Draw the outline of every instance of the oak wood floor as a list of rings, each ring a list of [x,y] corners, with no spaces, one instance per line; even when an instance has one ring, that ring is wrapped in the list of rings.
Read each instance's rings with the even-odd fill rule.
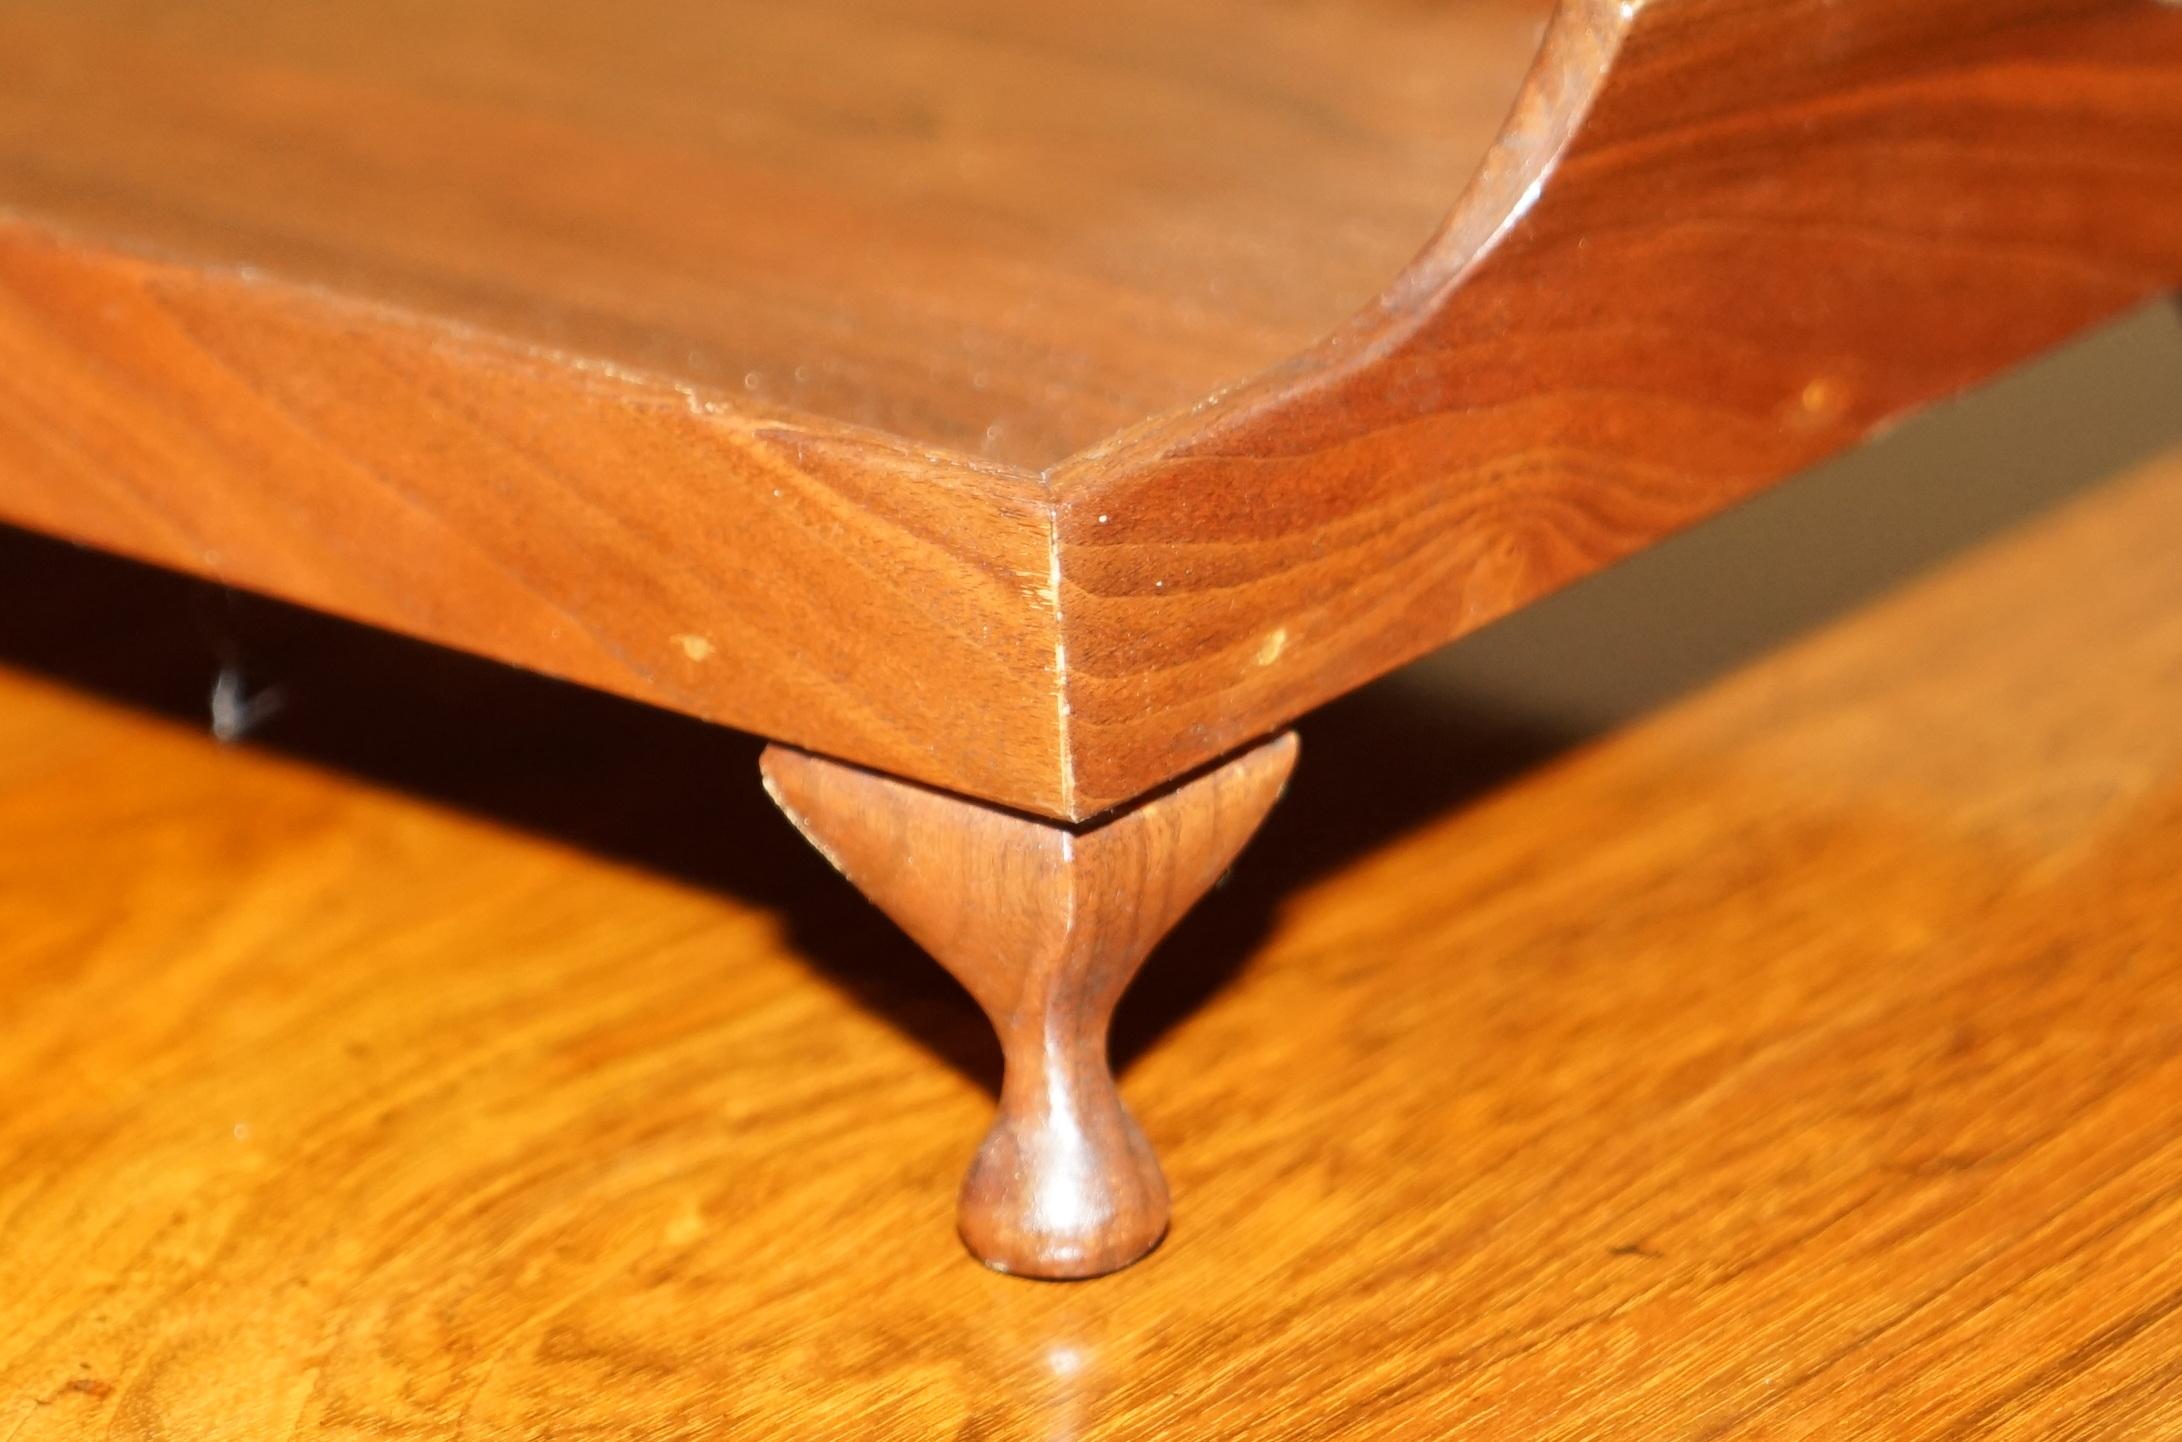
[[[1294,789],[1233,880],[1153,960],[1120,1023],[1125,1088],[1175,1187],[1175,1232],[1145,1264],[1086,1286],[1026,1284],[971,1265],[951,1233],[954,1180],[989,1118],[997,1055],[972,1004],[832,878],[759,797],[747,739],[390,640],[213,601],[170,579],[0,535],[0,1438],[1510,1438],[2161,1438],[2182,1435],[2182,443],[2091,476],[1604,728],[1443,709],[1383,686],[1316,719]],[[239,695],[281,688],[259,742],[223,748],[188,717],[207,673],[202,634],[252,657]]]

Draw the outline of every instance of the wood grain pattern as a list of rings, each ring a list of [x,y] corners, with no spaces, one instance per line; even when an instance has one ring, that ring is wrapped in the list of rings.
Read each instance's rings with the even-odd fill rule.
[[[235,0],[148,20],[140,6],[4,0],[0,24],[0,312],[0,516],[720,720],[1010,807],[1078,822],[1125,803],[1370,678],[1625,555],[2182,281],[2182,13],[2151,0],[1569,0],[1467,195],[1408,271],[1393,275],[1429,181],[1456,188],[1537,29],[1529,0],[1450,5],[911,4],[538,6],[311,6],[275,23]]]
[[[1633,724],[1523,767],[1480,763],[1477,698],[1397,724],[1367,696],[1313,720],[1312,753],[1233,884],[1208,897],[1122,1007],[1123,1087],[1176,1184],[1175,1239],[1143,1265],[1086,1288],[1033,1287],[966,1264],[946,1224],[964,1141],[988,1119],[996,1058],[976,1007],[804,850],[744,778],[756,748],[737,736],[479,667],[435,687],[348,654],[313,677],[255,750],[5,670],[0,689],[0,1432],[15,1442],[327,1438],[1271,1438],[1687,1441],[1880,1436],[1907,1442],[2168,1438],[2181,1428],[2182,1031],[2182,451]],[[101,572],[74,586],[28,562],[0,572],[0,631],[137,678],[188,645]]]
[[[2147,0],[1786,0],[1663,0],[1625,5],[1583,1],[1563,7],[1516,118],[1442,237],[1374,309],[1296,365],[1056,469],[1074,776],[1089,809],[1203,759],[1866,438],[1910,409],[1965,388],[2182,282],[2182,14]]]
[[[0,225],[0,517],[708,718],[863,759],[896,773],[1064,809],[1049,524],[1036,483],[740,406],[617,372],[589,374],[476,335],[267,280],[95,253]]]
[[[994,1023],[1006,1062],[999,1113],[962,1182],[958,1229],[972,1252],[998,1271],[1051,1280],[1108,1275],[1144,1257],[1168,1231],[1171,1198],[1154,1152],[1117,1093],[1107,1055],[1113,1009],[1150,952],[1226,871],[1280,796],[1295,763],[1297,740],[1289,733],[1261,744],[1142,804],[1083,830],[1014,814],[790,749],[769,746],[761,762],[767,792],[834,867],[963,983]]]
[[[1288,357],[1367,303],[1428,237],[1495,132],[1537,46],[1550,0],[1463,0],[1459,3],[1089,0],[615,0],[340,0],[268,13],[250,0],[149,7],[134,0],[0,2],[0,207],[179,255],[234,263],[485,327],[524,341],[1030,470]]]

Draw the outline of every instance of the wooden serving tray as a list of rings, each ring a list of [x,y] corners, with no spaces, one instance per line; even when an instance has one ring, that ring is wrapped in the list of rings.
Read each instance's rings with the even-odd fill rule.
[[[2182,13],[2155,0],[1537,0],[1151,4],[494,0],[305,7],[0,0],[0,518],[775,737],[768,782],[805,831],[981,994],[1022,1078],[965,1196],[972,1244],[998,1266],[1066,1275],[1108,1269],[1158,1240],[1165,1189],[1104,1071],[1104,1015],[1147,949],[1241,847],[1294,759],[1279,729],[1304,711],[2182,281]]]

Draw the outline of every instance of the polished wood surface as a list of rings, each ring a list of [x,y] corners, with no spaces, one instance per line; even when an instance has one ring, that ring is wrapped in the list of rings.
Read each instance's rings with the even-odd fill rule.
[[[2182,1431],[2182,1119],[2182,462],[2171,333],[2153,363],[2004,395],[1764,500],[1312,718],[1307,759],[1239,870],[1165,944],[1116,1019],[1123,1089],[1176,1184],[1174,1239],[1140,1266],[1084,1287],[1038,1287],[967,1264],[948,1229],[948,1192],[991,1109],[999,1059],[978,1009],[804,848],[748,781],[756,744],[671,716],[321,623],[193,608],[172,579],[0,533],[0,1437],[53,1439],[714,1437],[1740,1439],[2151,1439]],[[200,734],[209,658],[200,623],[278,709],[251,745],[220,749]],[[1524,659],[1561,691],[1527,698],[1502,669]]]
[[[135,0],[8,0],[0,5],[0,207],[71,231],[456,319],[526,342],[1032,470],[1287,358],[1369,302],[1429,237],[1496,132],[1537,47],[1550,0],[1305,0],[1034,0],[403,0],[280,7],[230,0],[150,7]]]
[[[1078,1279],[1108,1274],[1142,1258],[1166,1235],[1170,1194],[1155,1153],[1116,1091],[1107,1053],[1112,1011],[1150,952],[1226,871],[1277,800],[1294,766],[1297,744],[1292,732],[1260,744],[1167,792],[1090,827],[1077,828],[1004,811],[788,748],[769,747],[760,760],[767,792],[827,860],[957,978],[982,1007],[998,1033],[1005,1065],[998,1114],[962,1184],[958,1229],[971,1251],[995,1270],[1049,1279]]]
[[[1016,476],[935,460],[880,438],[822,433],[766,409],[722,409],[673,386],[608,373],[571,380],[565,367],[503,342],[281,285],[102,255],[0,224],[0,518],[267,592],[696,715],[1042,810],[1068,809],[1052,614],[1052,540],[1042,489]]]
[[[0,517],[1034,811],[1076,818],[1045,463],[1282,360],[1364,305],[1427,238],[1504,115],[1545,26],[1544,0],[1473,0],[1457,5],[832,0],[792,6],[684,0],[331,4],[281,10],[227,0],[178,6],[0,0]]]
[[[1076,794],[1092,807],[1206,758],[1870,437],[1910,410],[1978,383],[2083,329],[2182,285],[2182,10],[2144,0],[1574,0],[1562,8],[1514,121],[1440,238],[1374,309],[1299,362],[1055,470]]]
[[[4,0],[0,36],[0,517],[664,705],[1014,808],[1080,821],[1127,802],[1348,690],[2182,281],[2182,11],[2147,0],[1566,0],[1497,142],[1485,138],[1536,44],[1542,8],[1523,0],[1446,4],[726,4],[321,4],[270,17],[235,0],[174,8]]]

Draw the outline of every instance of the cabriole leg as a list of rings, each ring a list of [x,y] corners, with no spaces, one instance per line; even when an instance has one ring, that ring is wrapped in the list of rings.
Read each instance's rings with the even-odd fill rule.
[[[1115,1089],[1106,1055],[1112,1009],[1148,952],[1221,875],[1276,801],[1295,761],[1296,739],[1289,733],[1239,754],[1217,768],[1117,815],[1080,829],[1014,813],[788,748],[771,746],[760,762],[768,792],[806,837],[853,883],[964,983],[998,1031],[1006,1066],[998,1117],[971,1166],[961,1192],[960,1231],[971,1251],[997,1270],[1047,1278],[1085,1278],[1120,1269],[1151,1250],[1167,1230],[1169,1196],[1157,1160]]]

